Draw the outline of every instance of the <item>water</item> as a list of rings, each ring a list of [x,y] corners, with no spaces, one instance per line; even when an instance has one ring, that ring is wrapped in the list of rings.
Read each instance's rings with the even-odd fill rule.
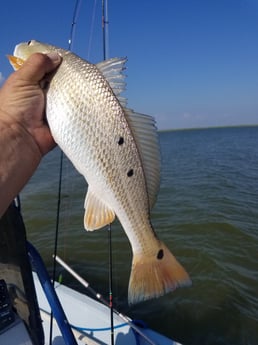
[[[132,317],[144,320],[151,327],[185,344],[240,345],[256,345],[258,341],[258,161],[258,127],[243,127],[197,130],[174,131],[159,133],[162,152],[162,180],[158,201],[152,213],[153,224],[157,232],[188,271],[193,281],[192,288],[180,289],[161,298],[131,307],[127,306],[127,291],[131,260],[131,251],[127,238],[117,222],[112,226],[114,271],[114,299],[116,308]],[[64,176],[60,218],[59,255],[90,283],[92,287],[108,297],[108,240],[107,231],[101,230],[87,234],[83,229],[83,206],[86,187],[83,178],[76,173],[66,159],[64,165]],[[49,269],[51,269],[56,217],[59,160],[60,152],[56,149],[45,158],[37,172],[22,193],[22,207],[29,240],[39,249]],[[63,282],[82,291],[82,289],[66,272],[58,268],[58,272],[62,274]]]

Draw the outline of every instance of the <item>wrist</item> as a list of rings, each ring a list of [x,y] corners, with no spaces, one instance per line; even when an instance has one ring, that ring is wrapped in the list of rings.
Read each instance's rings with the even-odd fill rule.
[[[1,216],[15,196],[18,194],[30,178],[40,162],[42,155],[37,144],[29,133],[25,130],[23,126],[17,123],[12,123],[8,121],[4,121],[4,116],[0,117],[0,148],[1,146],[0,155],[0,216]]]
[[[22,159],[27,162],[31,162],[33,166],[36,164],[38,165],[42,157],[42,154],[38,145],[31,133],[23,125],[23,124],[13,120],[9,116],[9,121],[5,119],[8,117],[2,116],[0,112],[0,130],[1,136],[0,140],[3,144],[5,138],[6,148],[8,152],[14,159],[16,158],[22,162]]]

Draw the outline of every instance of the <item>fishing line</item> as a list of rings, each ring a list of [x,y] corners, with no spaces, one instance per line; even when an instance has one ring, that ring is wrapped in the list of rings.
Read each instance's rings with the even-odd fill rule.
[[[56,223],[55,230],[54,252],[55,257],[57,255],[58,239],[59,232],[60,216],[60,211],[62,188],[63,169],[63,165],[64,155],[62,149],[60,153],[59,174],[58,190],[57,209]],[[68,41],[68,50],[71,50],[72,48],[75,32],[75,28],[77,21],[78,16],[81,2],[81,0],[76,0],[73,15],[70,32],[70,35]],[[50,326],[49,343],[50,344],[52,344],[53,328],[53,314],[51,310]],[[57,261],[53,260],[52,282],[53,286],[56,279],[56,262]]]
[[[92,45],[93,33],[95,21],[96,16],[96,12],[97,0],[95,0],[94,3],[92,17],[90,31],[88,47],[88,52],[87,59],[90,60],[91,47]]]

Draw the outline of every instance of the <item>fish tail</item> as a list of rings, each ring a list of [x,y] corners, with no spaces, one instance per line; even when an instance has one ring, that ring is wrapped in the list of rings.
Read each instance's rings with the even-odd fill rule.
[[[165,244],[159,241],[159,246],[155,255],[151,256],[147,255],[135,254],[133,258],[132,267],[128,292],[128,300],[129,304],[133,304],[153,298],[161,296],[169,292],[174,290],[178,287],[189,286],[191,285],[191,280],[188,274],[165,245]]]

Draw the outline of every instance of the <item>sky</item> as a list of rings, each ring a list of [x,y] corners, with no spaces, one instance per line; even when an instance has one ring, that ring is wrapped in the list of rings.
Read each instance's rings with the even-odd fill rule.
[[[258,0],[108,0],[108,57],[127,57],[127,89],[124,95],[128,100],[128,106],[136,111],[154,116],[159,129],[171,129],[258,124]],[[14,0],[1,2],[0,21],[0,84],[13,72],[6,58],[6,54],[12,54],[16,44],[33,39],[59,46],[67,49],[70,35],[73,15],[76,1],[46,0],[42,1],[28,0],[21,1]],[[77,17],[74,26],[74,32],[71,49],[77,54],[93,63],[103,60],[101,17],[101,0],[81,0]]]

